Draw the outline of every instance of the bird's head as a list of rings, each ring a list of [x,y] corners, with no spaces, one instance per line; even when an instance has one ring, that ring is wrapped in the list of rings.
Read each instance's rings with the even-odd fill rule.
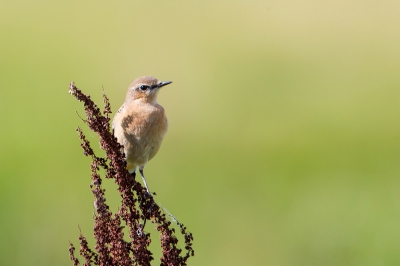
[[[151,76],[143,76],[134,80],[129,87],[126,97],[126,100],[132,100],[141,102],[146,103],[157,103],[157,95],[160,88],[173,82],[171,81],[165,81],[163,82]]]

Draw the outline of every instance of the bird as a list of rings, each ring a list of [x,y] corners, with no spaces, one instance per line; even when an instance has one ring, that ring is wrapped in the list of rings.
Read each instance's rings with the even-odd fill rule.
[[[112,122],[112,127],[113,135],[122,146],[125,156],[126,168],[134,179],[138,168],[147,191],[151,197],[151,194],[144,175],[144,167],[158,152],[168,128],[168,121],[164,109],[157,101],[157,96],[160,89],[167,85],[172,83],[172,81],[160,81],[154,77],[150,76],[143,76],[134,80],[128,88],[125,101],[116,113]]]

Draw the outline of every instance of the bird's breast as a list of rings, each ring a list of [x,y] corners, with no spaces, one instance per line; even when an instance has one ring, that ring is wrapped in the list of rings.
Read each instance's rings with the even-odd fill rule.
[[[138,106],[142,108],[133,108],[131,109],[127,108],[119,115],[122,117],[115,117],[118,119],[114,119],[114,133],[118,140],[124,147],[124,151],[128,162],[132,162],[136,165],[143,165],[155,155],[160,147],[164,136],[168,127],[168,122],[164,110],[159,104],[155,106]]]

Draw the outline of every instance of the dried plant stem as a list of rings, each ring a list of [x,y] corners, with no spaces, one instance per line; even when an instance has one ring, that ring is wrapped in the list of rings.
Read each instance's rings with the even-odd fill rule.
[[[95,252],[90,249],[85,237],[81,233],[79,238],[80,242],[80,254],[85,260],[84,265],[139,265],[148,266],[153,259],[152,254],[149,249],[150,240],[150,233],[144,232],[144,221],[149,220],[156,224],[156,228],[160,233],[162,256],[160,260],[162,266],[185,265],[189,257],[195,255],[192,246],[193,238],[191,233],[187,232],[184,225],[177,222],[181,232],[184,237],[186,254],[181,256],[182,251],[178,246],[178,240],[173,229],[162,210],[147,193],[146,189],[129,174],[125,167],[123,148],[117,141],[110,131],[110,120],[111,108],[108,99],[103,91],[103,99],[105,107],[102,113],[88,95],[83,94],[72,81],[69,91],[75,98],[84,103],[86,118],[85,122],[89,128],[99,136],[101,148],[105,151],[105,158],[96,156],[88,141],[80,128],[77,128],[84,154],[92,158],[91,166],[92,180],[90,187],[94,196],[95,218],[94,224]],[[121,205],[114,216],[106,203],[105,191],[102,187],[102,179],[99,173],[100,168],[106,171],[105,178],[113,179],[117,185],[121,200]],[[74,255],[74,246],[70,243],[69,253],[74,266],[79,265],[79,261]],[[125,241],[123,230],[125,226],[129,229],[129,241]],[[122,220],[125,225],[122,227]]]

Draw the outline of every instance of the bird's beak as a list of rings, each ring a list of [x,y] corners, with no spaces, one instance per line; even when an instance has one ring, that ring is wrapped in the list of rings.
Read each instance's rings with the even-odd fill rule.
[[[159,89],[160,88],[173,82],[171,81],[163,81],[165,82],[160,82],[158,85]]]

